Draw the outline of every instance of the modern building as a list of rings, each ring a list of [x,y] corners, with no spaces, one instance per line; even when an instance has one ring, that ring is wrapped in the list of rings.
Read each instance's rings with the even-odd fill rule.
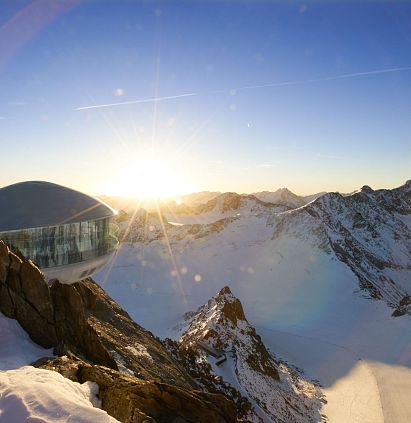
[[[29,181],[11,185],[0,189],[0,238],[12,249],[17,251],[26,258],[30,259],[44,272],[47,282],[56,279],[63,283],[73,283],[91,275],[101,269],[112,257],[118,242],[112,234],[112,227],[111,220],[116,213],[113,209],[99,200],[74,190],[53,183],[38,181]]]

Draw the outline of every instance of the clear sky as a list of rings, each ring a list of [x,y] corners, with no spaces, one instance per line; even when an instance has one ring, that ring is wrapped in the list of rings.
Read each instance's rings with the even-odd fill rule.
[[[367,184],[375,188],[397,186],[411,178],[411,3],[406,1],[239,1],[196,0],[178,1],[48,1],[1,0],[0,8],[0,186],[28,179],[53,181],[92,193],[129,194],[165,189],[164,193],[176,191],[209,190],[249,192],[286,186],[297,193],[305,194],[326,190],[351,191]]]

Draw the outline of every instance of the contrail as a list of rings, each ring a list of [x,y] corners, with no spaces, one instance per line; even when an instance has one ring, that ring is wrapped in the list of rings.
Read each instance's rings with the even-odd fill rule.
[[[291,85],[307,84],[315,82],[324,82],[333,80],[353,78],[364,76],[379,74],[398,72],[405,71],[410,71],[411,67],[399,67],[395,68],[391,68],[376,70],[353,73],[343,74],[334,76],[319,78],[304,80],[287,81],[283,82],[262,84],[260,85],[251,85],[232,89],[234,90],[242,90],[263,88],[276,87]]]
[[[232,91],[238,91],[252,89],[269,88],[274,87],[278,87],[294,85],[305,84],[310,82],[312,81],[306,80],[297,80],[295,81],[287,81],[283,82],[271,83],[256,85],[252,85],[235,88],[232,89]]]
[[[156,97],[121,102],[104,104],[88,106],[79,107],[74,110],[78,111],[90,109],[102,108],[133,104],[146,103],[175,99],[192,96],[198,95],[198,93],[186,93],[172,96]]]
[[[156,97],[113,103],[79,107],[74,110],[78,111],[92,109],[102,108],[126,105],[135,104],[155,102],[175,99],[193,96],[197,96],[202,94],[235,92],[237,91],[257,89],[268,88],[307,84],[319,82],[323,82],[342,79],[355,78],[365,76],[406,71],[411,71],[411,67],[397,67],[395,68],[390,68],[352,73],[338,75],[313,79],[276,82],[264,84],[243,86],[242,87],[232,88],[230,90],[224,89],[210,91],[201,93],[197,92],[187,93],[177,95],[160,97]]]
[[[370,75],[377,74],[389,73],[405,71],[410,71],[411,67],[399,67],[395,68],[390,68],[377,70],[361,72],[353,73],[346,74],[329,77],[320,80],[332,80],[348,78],[353,78],[357,77]]]

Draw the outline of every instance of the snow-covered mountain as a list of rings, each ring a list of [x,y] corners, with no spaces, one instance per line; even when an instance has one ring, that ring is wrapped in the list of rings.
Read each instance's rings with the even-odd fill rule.
[[[173,327],[187,311],[194,310],[206,302],[224,285],[228,285],[242,302],[249,320],[262,336],[265,344],[284,357],[309,371],[310,376],[317,378],[324,384],[328,403],[324,408],[331,421],[341,423],[352,421],[353,408],[360,421],[376,423],[384,421],[381,408],[392,417],[391,422],[406,422],[411,410],[403,400],[401,408],[395,406],[396,398],[406,398],[409,392],[411,360],[408,343],[411,338],[411,321],[408,312],[410,285],[410,181],[397,189],[374,191],[366,187],[349,195],[328,193],[300,208],[283,211],[267,208],[257,213],[242,214],[204,224],[165,225],[167,237],[158,225],[158,239],[144,238],[140,241],[124,243],[110,269],[98,275],[98,279],[112,296],[131,313],[134,318],[160,336],[171,336]],[[399,389],[393,389],[393,381],[400,376],[404,382]],[[354,407],[345,407],[341,398],[349,398]],[[139,229],[142,234],[147,226],[143,224]]]
[[[327,421],[320,412],[324,399],[320,388],[306,379],[297,371],[275,357],[266,348],[260,337],[246,319],[241,302],[233,295],[228,287],[224,287],[218,294],[195,312],[187,314],[182,329],[182,333],[178,341],[179,350],[189,356],[193,374],[202,381],[207,381],[207,389],[222,390],[221,385],[226,384],[238,392],[242,401],[244,396],[250,405],[244,417],[257,422],[264,421],[275,421],[279,423],[308,422]],[[225,388],[226,395],[232,396],[234,401],[241,402]]]
[[[196,192],[179,196],[175,198],[174,197],[174,202],[181,203],[183,203],[191,207],[196,206],[207,203],[209,201],[221,194],[221,192],[213,191],[202,191],[200,192]]]
[[[287,240],[302,240],[313,248],[313,254],[322,250],[331,261],[335,258],[347,265],[357,280],[361,290],[374,298],[384,299],[391,307],[398,308],[401,302],[403,311],[407,295],[411,293],[410,281],[411,277],[410,188],[411,182],[396,189],[374,191],[368,187],[363,187],[361,191],[345,196],[335,193],[327,193],[307,205],[287,211],[286,207],[264,202],[251,195],[245,196],[232,193],[223,194],[196,208],[196,213],[187,217],[185,223],[169,224],[170,216],[140,211],[122,225],[121,235],[128,229],[125,239],[135,243],[167,240],[182,254],[189,255],[206,245],[215,252],[223,251],[227,243],[240,254],[248,254],[249,249],[254,250],[259,244],[266,254],[271,243],[283,243]],[[161,244],[152,244],[149,251],[161,250]],[[236,265],[229,261],[227,269]],[[285,255],[279,248],[278,257]],[[276,254],[269,260],[275,263]]]
[[[281,188],[273,192],[269,191],[264,191],[253,193],[253,195],[262,201],[275,204],[287,206],[289,208],[297,208],[302,206],[306,204],[307,202],[304,197],[299,196],[293,193],[286,188]]]
[[[163,207],[161,211],[169,222],[184,224],[208,224],[225,218],[244,217],[254,215],[259,215],[287,210],[291,208],[284,204],[274,204],[262,201],[253,195],[243,195],[229,192],[218,195],[205,203],[194,206],[187,206],[185,203],[173,209]]]
[[[360,191],[350,195],[343,196],[337,193],[328,193],[303,208],[290,213],[274,215],[270,223],[274,229],[273,237],[279,237],[293,233],[295,237],[305,239],[326,251],[332,250],[340,261],[348,265],[352,272],[357,276],[360,288],[374,298],[383,299],[391,306],[397,308],[411,290],[411,180],[404,185],[394,190],[374,190],[365,185]]]

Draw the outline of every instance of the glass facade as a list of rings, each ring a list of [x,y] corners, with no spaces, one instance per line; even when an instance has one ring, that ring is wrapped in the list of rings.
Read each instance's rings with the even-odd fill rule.
[[[102,256],[113,250],[117,244],[117,240],[112,234],[112,226],[109,218],[100,219],[54,226],[41,227],[28,229],[4,232],[0,232],[0,237],[11,249],[16,250],[21,253],[24,257],[29,258],[41,268],[46,268],[77,263]]]

